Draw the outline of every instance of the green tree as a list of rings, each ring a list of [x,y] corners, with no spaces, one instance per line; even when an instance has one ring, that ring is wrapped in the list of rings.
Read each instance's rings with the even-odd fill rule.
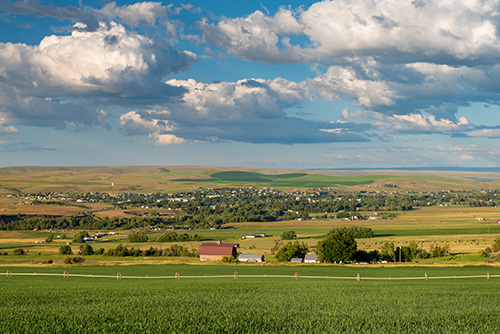
[[[79,247],[81,256],[82,255],[93,255],[94,253],[94,251],[91,245],[89,244],[84,244]]]
[[[291,231],[284,231],[281,235],[281,239],[284,240],[294,240],[297,236],[295,232],[296,231],[289,230]]]
[[[62,255],[69,255],[73,253],[71,247],[72,246],[66,245],[59,247],[59,253]]]
[[[53,234],[49,234],[46,238],[45,241],[46,243],[50,243],[53,242],[54,238],[54,235]]]
[[[147,242],[148,240],[148,236],[143,232],[134,232],[130,234],[129,233],[128,238],[129,242],[135,242],[133,243],[140,242]]]
[[[383,244],[383,245],[380,252],[382,259],[382,260],[391,261],[395,261],[395,250],[394,243],[392,242],[387,242]]]
[[[303,258],[306,254],[308,250],[308,246],[303,243],[301,244],[297,241],[293,243],[291,242],[290,242],[281,247],[276,253],[275,256],[276,260],[282,262],[287,262],[291,260],[293,258],[299,258],[297,257]]]
[[[85,237],[89,237],[89,235],[87,231],[80,231],[73,237],[72,242],[77,243],[82,243],[85,241],[83,240]]]
[[[354,238],[349,233],[334,232],[325,239],[317,242],[316,251],[318,255],[318,260],[321,262],[348,262],[352,261],[355,257],[357,249],[357,244]]]

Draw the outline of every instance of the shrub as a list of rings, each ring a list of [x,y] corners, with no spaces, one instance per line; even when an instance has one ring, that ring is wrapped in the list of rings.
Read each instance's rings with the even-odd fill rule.
[[[69,255],[73,253],[71,247],[72,246],[66,245],[59,247],[59,253],[62,255]]]
[[[54,238],[54,236],[55,235],[51,234],[47,236],[45,240],[46,243],[50,243],[53,242]]]
[[[16,248],[13,252],[14,255],[24,255],[27,253],[23,250],[25,249],[19,248],[17,250]]]
[[[296,231],[289,230],[291,231],[284,231],[281,235],[281,239],[284,240],[294,240],[297,236],[295,232]]]
[[[239,262],[238,260],[231,256],[223,256],[221,261],[225,263],[235,263]]]
[[[494,241],[491,247],[491,248],[493,252],[497,252],[500,251],[500,237],[497,237]]]
[[[76,256],[75,257],[74,256],[72,260],[73,262],[74,263],[83,263],[85,262],[85,258],[84,257]]]

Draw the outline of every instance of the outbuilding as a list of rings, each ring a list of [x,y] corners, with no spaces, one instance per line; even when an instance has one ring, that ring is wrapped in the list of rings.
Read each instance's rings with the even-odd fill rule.
[[[237,258],[237,248],[240,245],[236,243],[223,243],[219,240],[215,243],[202,243],[200,251],[200,261],[221,261],[224,256],[229,257]]]
[[[318,259],[317,261],[318,255],[316,254],[306,254],[304,259],[304,263],[318,263]]]
[[[240,254],[238,258],[239,261],[242,262],[249,262],[260,263],[265,262],[264,259],[264,255],[250,254]]]

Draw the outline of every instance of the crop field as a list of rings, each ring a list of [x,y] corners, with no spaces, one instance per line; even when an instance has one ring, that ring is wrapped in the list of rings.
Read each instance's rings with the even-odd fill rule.
[[[500,274],[498,268],[475,267],[469,268],[404,268],[392,269],[348,268],[331,266],[297,267],[251,266],[172,266],[81,267],[69,269],[71,273],[102,274],[115,274],[118,270],[124,275],[173,275],[178,271],[182,279],[130,279],[24,276],[0,277],[0,291],[2,298],[0,305],[0,320],[3,332],[39,333],[44,332],[114,333],[119,332],[151,333],[164,332],[187,333],[432,333],[499,333],[500,322],[495,305],[500,302],[500,278],[440,279],[398,281],[346,280],[276,278],[208,278],[198,279],[182,278],[182,275],[207,275],[240,273],[293,275],[294,271],[304,275],[354,276],[359,272],[363,276],[393,277],[402,275],[423,277],[425,271],[431,276],[484,274],[488,270],[493,274]],[[24,271],[29,272],[34,268],[13,268],[14,272]],[[62,271],[64,268],[52,268],[47,271]]]

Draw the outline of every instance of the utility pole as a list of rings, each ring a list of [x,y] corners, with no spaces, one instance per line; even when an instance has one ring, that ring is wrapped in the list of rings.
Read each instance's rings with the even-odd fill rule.
[[[399,244],[399,260],[400,264],[402,261],[400,260],[402,260],[401,256],[402,254],[401,245],[401,241]]]

